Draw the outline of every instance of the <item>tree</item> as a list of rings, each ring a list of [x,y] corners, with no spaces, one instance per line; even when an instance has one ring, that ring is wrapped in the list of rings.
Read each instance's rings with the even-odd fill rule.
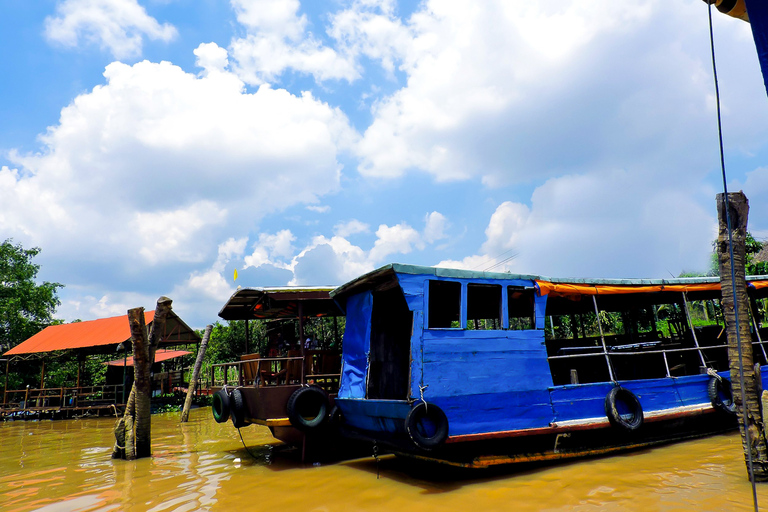
[[[19,244],[14,245],[12,239],[6,239],[0,246],[0,350],[4,351],[27,339],[49,325],[57,322],[52,318],[56,308],[60,303],[56,291],[64,286],[59,283],[44,282],[37,285],[36,278],[40,267],[31,261],[40,252],[40,248],[25,249]]]

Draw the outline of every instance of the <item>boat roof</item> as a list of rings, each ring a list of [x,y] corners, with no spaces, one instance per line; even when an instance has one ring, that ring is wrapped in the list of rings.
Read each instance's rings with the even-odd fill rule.
[[[47,327],[5,353],[4,356],[12,356],[47,353],[65,350],[82,350],[92,353],[115,353],[115,346],[121,343],[129,343],[131,339],[130,327],[127,315],[56,325]],[[174,311],[170,311],[165,321],[165,330],[159,345],[164,347],[185,344],[197,344],[201,341],[200,336],[183,321]],[[148,328],[152,324],[155,311],[144,311],[145,322]]]
[[[540,290],[542,295],[550,294],[554,296],[619,294],[634,293],[647,293],[661,291],[695,292],[700,291],[720,291],[720,277],[694,277],[659,279],[562,278],[528,274],[515,274],[503,272],[489,272],[439,267],[432,267],[391,263],[357,278],[333,290],[329,296],[338,298],[367,289],[375,288],[388,281],[397,274],[425,275],[445,278],[486,280],[531,280]],[[768,294],[768,275],[761,276],[746,276],[751,288],[761,290],[764,294]]]
[[[217,315],[225,320],[268,319],[279,319],[298,318],[299,302],[302,308],[302,316],[309,317],[334,316],[343,316],[342,312],[330,295],[335,286],[283,286],[281,287],[269,287],[239,288],[230,298]]]

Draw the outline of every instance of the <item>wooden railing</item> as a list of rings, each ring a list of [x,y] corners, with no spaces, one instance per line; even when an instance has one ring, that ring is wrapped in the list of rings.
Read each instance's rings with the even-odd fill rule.
[[[241,360],[224,363],[215,364],[211,366],[209,379],[211,389],[227,386],[273,386],[303,384],[316,384],[332,394],[338,390],[340,375],[340,355],[315,350],[305,352],[305,356],[290,354],[286,357],[260,357],[256,354],[242,356]]]
[[[0,406],[5,412],[67,410],[68,409],[84,409],[96,407],[123,406],[123,384],[116,385],[46,388],[41,389],[28,387],[20,390],[6,390],[3,394],[3,401]]]

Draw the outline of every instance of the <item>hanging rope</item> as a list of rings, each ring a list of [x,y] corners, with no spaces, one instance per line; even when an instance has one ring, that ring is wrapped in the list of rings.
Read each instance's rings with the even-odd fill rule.
[[[721,168],[729,246],[730,267],[732,286],[735,291],[736,281],[734,264],[733,241],[729,204],[722,132],[720,97],[716,66],[712,16],[712,4],[714,0],[707,0],[708,12],[710,43],[713,73],[716,97],[717,119]],[[739,306],[738,301],[734,300],[735,325],[737,336],[737,347],[739,366],[739,379],[742,402],[742,412],[746,422],[748,417],[745,396],[745,387],[739,316]],[[749,474],[753,495],[754,511],[758,512],[758,501],[755,482],[750,433],[747,424],[744,427]]]
[[[245,448],[246,451],[253,459],[258,460],[258,459],[248,448],[244,442],[240,429],[241,428],[237,428],[237,430],[244,448]]]

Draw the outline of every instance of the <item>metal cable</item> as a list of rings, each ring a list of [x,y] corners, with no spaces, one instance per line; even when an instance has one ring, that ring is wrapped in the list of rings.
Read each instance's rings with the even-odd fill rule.
[[[739,379],[742,402],[742,410],[744,421],[748,420],[745,396],[745,384],[744,379],[743,356],[741,343],[738,300],[735,299],[736,280],[734,262],[732,229],[727,186],[722,129],[720,99],[716,65],[712,16],[712,2],[708,1],[708,9],[709,29],[711,53],[716,99],[718,132],[721,168],[723,182],[724,198],[729,246],[730,268],[732,285],[734,292],[734,307],[737,348],[739,365]],[[759,511],[752,455],[752,446],[749,429],[745,422],[744,429],[750,482],[752,487],[754,508],[755,512]]]

